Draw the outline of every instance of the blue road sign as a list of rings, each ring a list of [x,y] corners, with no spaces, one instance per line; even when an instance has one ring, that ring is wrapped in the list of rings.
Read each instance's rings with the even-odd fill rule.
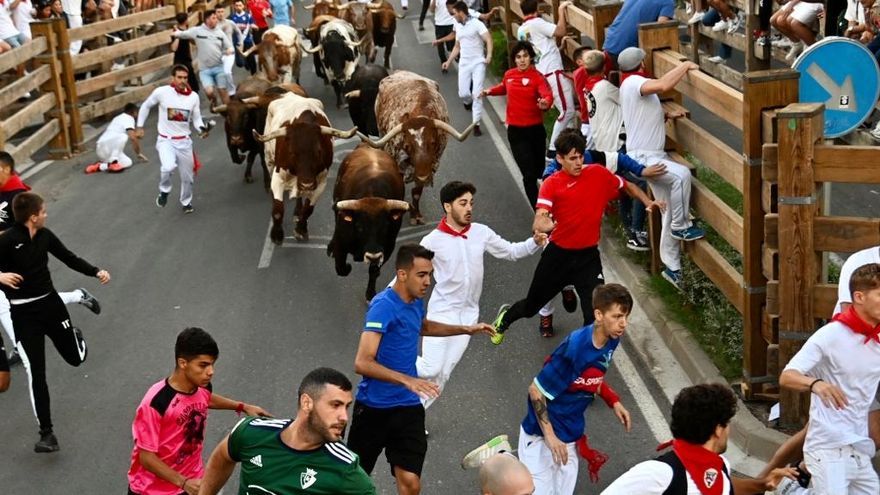
[[[828,37],[807,48],[797,59],[793,68],[800,72],[799,101],[805,103],[823,103],[825,107],[824,120],[824,134],[826,138],[835,138],[853,131],[869,117],[880,94],[880,69],[874,56],[864,45],[851,39],[840,37]]]

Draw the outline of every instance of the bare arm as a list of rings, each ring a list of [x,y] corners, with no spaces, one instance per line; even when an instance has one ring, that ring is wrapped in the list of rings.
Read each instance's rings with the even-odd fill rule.
[[[132,143],[132,147],[136,155],[139,157],[143,156],[139,138],[135,130],[128,130],[127,133]]]
[[[641,85],[640,91],[643,96],[662,93],[666,92],[674,88],[677,83],[691,70],[699,70],[699,66],[692,62],[685,62],[680,65],[663,76],[659,79],[650,79]]]
[[[198,493],[199,480],[188,479],[184,476],[176,471],[166,464],[158,457],[156,453],[139,449],[138,454],[141,465],[148,471],[160,478],[182,489],[189,494],[194,494]]]
[[[379,363],[376,359],[378,349],[383,334],[371,331],[363,331],[361,336],[355,360],[355,372],[363,376],[403,386],[421,396],[432,398],[439,396],[439,387],[434,383],[407,375],[390,369]]]
[[[455,60],[458,55],[460,51],[460,43],[457,39],[455,45],[452,50],[448,56],[446,62],[440,65],[442,69],[448,69],[451,61]]]
[[[780,386],[799,392],[805,392],[809,391],[817,396],[822,400],[826,407],[832,407],[836,409],[844,409],[848,404],[848,400],[843,392],[839,388],[820,379],[806,375],[794,369],[787,369],[780,374],[779,382]]]
[[[493,333],[492,327],[484,323],[479,323],[475,325],[464,326],[460,325],[450,325],[430,320],[424,319],[422,324],[421,333],[424,336],[432,336],[439,337],[465,334],[470,335],[477,333]]]
[[[543,208],[537,208],[532,228],[533,232],[548,233],[555,227],[555,223],[550,216],[549,211]]]
[[[549,419],[547,399],[541,391],[537,387],[533,381],[529,386],[529,399],[546,443],[552,454],[554,462],[560,465],[567,465],[568,455],[567,448],[565,444],[559,440]]]
[[[216,495],[223,487],[228,480],[234,470],[236,463],[230,457],[228,453],[228,434],[214,449],[209,459],[199,492],[199,495]]]
[[[433,41],[432,40],[432,45],[436,45],[447,42],[456,40],[456,35],[454,31],[453,31],[446,35]]]
[[[240,404],[244,413],[249,416],[272,416],[259,406],[247,404],[243,402],[227,398],[218,394],[212,393],[208,407],[211,409],[222,410],[237,410]]]
[[[491,63],[493,52],[493,44],[491,36],[488,31],[482,35],[482,37],[486,47],[486,56],[485,60],[487,64]]]
[[[567,26],[567,20],[566,11],[567,7],[572,5],[572,1],[564,1],[559,4],[558,10],[557,23],[553,35],[557,38],[561,37],[566,34]]]
[[[648,210],[656,206],[662,209],[665,207],[665,203],[653,201],[647,196],[643,190],[633,183],[625,180],[625,190],[627,194],[643,203]]]

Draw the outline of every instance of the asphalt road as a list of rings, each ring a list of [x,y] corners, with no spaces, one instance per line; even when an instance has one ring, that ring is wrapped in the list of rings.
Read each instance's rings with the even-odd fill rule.
[[[337,277],[323,247],[333,230],[329,193],[322,198],[310,223],[312,239],[307,245],[288,239],[282,247],[266,250],[270,202],[259,181],[244,185],[242,166],[232,164],[225,149],[222,128],[195,146],[205,166],[197,179],[193,215],[183,215],[176,200],[177,186],[164,210],[154,206],[158,173],[153,113],[144,143],[150,164],[139,164],[122,174],[87,176],[81,170],[94,159],[93,151],[52,165],[30,180],[36,191],[49,198],[49,225],[73,251],[112,273],[112,283],[103,287],[53,261],[53,277],[59,290],[85,286],[99,298],[105,311],[96,317],[80,306],[71,308],[72,318],[89,339],[89,360],[79,368],[70,368],[49,348],[48,371],[55,427],[62,451],[48,455],[31,452],[38,433],[29,404],[26,375],[20,366],[13,368],[13,387],[0,398],[0,486],[4,493],[43,494],[80,493],[125,493],[131,446],[131,422],[136,407],[149,386],[172,372],[174,336],[186,326],[203,326],[217,339],[221,351],[213,386],[216,393],[261,405],[278,416],[295,415],[295,389],[304,374],[319,365],[339,368],[357,383],[353,362],[364,312],[365,267],[356,265],[349,278]],[[562,339],[540,339],[534,319],[516,325],[501,348],[492,347],[487,338],[475,338],[441,399],[428,411],[429,449],[422,480],[425,494],[475,493],[477,473],[459,469],[460,456],[492,436],[507,432],[515,443],[519,424],[525,413],[527,387],[545,357]],[[439,186],[452,179],[472,180],[478,190],[475,220],[486,223],[511,241],[528,237],[532,213],[488,131],[483,136],[449,144],[434,182]],[[611,454],[598,486],[590,485],[582,462],[578,493],[601,489],[629,466],[652,455],[657,442],[615,364],[608,377],[633,414],[634,430],[625,436],[609,409],[600,401],[588,412],[588,430],[593,446]],[[470,120],[456,96],[455,72],[442,76],[434,49],[416,39],[417,3],[399,24],[392,64],[439,80],[455,126],[462,129]],[[491,320],[498,305],[524,296],[537,256],[514,264],[487,258],[482,306],[483,320]],[[303,83],[309,94],[325,102],[331,122],[342,129],[351,126],[347,111],[335,109],[332,89],[315,79],[309,58],[304,61]],[[215,411],[210,414],[205,458],[237,419],[233,412]],[[427,189],[421,203],[427,220],[436,221],[440,215],[436,188]],[[380,462],[373,475],[380,493],[396,493],[387,465]],[[556,320],[557,333],[564,334],[579,325],[579,316],[559,310]],[[403,229],[401,239],[414,242],[431,229],[430,225]],[[484,130],[505,133],[496,116],[489,109]],[[345,151],[354,147],[354,141],[339,143],[330,181]],[[392,275],[386,266],[379,281],[385,285]],[[237,474],[224,491],[235,493]],[[284,228],[291,235],[290,207]],[[650,394],[657,394],[656,385],[649,383]]]

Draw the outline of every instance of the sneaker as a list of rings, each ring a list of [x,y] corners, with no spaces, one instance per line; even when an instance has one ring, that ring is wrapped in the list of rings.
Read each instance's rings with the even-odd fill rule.
[[[787,48],[792,47],[793,43],[788,37],[780,35],[775,35],[771,37],[771,46],[779,48]]]
[[[475,469],[480,467],[484,462],[497,453],[508,452],[512,452],[512,448],[509,442],[508,435],[499,435],[473,450],[464,456],[461,462],[462,469]]]
[[[182,209],[185,214],[190,214],[194,212],[194,209],[192,205],[190,204],[182,206]]]
[[[630,250],[643,252],[650,250],[650,246],[648,242],[646,237],[642,237],[635,233],[631,233],[627,241],[626,246]]]
[[[694,7],[692,3],[690,2],[684,2],[685,4],[685,11],[687,15],[692,15],[690,14],[694,13]]]
[[[675,230],[671,231],[671,237],[677,240],[684,241],[693,241],[701,239],[705,236],[704,230],[694,225],[682,230]]]
[[[553,319],[552,314],[544,316],[540,316],[539,330],[541,337],[546,338],[552,338],[555,334],[553,326]]]
[[[739,30],[743,25],[745,21],[744,13],[740,12],[730,22],[727,31],[728,34],[733,34]]]
[[[707,60],[710,62],[717,64],[722,64],[726,63],[726,59],[722,58],[724,57],[719,56],[715,56],[709,57]]]
[[[870,132],[871,136],[875,138],[876,139],[880,139],[880,122],[878,122],[875,126]]]
[[[479,137],[483,135],[481,128],[479,124],[478,124],[476,125],[475,125],[473,130],[473,134],[475,137]]]
[[[493,326],[496,333],[490,337],[491,342],[495,345],[500,345],[503,341],[506,328],[502,327],[502,322],[504,317],[509,309],[510,309],[511,305],[507,304],[502,304],[499,309],[496,318],[493,322]]]
[[[101,163],[99,162],[95,162],[85,167],[84,172],[86,174],[93,174],[99,172],[100,170]]]
[[[13,348],[11,352],[9,353],[7,358],[9,366],[12,366],[18,364],[22,362],[21,357],[17,349]]]
[[[79,289],[83,295],[81,301],[78,303],[84,306],[92,312],[97,315],[101,313],[101,307],[97,299],[88,291],[84,287]]]
[[[681,278],[680,270],[676,271],[671,270],[667,268],[662,271],[661,276],[676,288],[676,289],[681,290],[680,282]]]
[[[470,111],[472,110],[472,103],[464,103],[463,105],[465,109],[465,110]]]
[[[562,298],[563,308],[569,313],[573,313],[577,309],[578,303],[578,297],[575,290],[572,286],[566,286],[562,291]]]
[[[156,200],[156,205],[159,207],[165,207],[167,203],[168,195],[168,193],[160,192],[157,197]]]
[[[705,12],[701,11],[697,11],[699,12],[695,12],[688,20],[687,23],[690,24],[695,24],[701,21],[705,15]]]
[[[108,165],[108,172],[113,173],[119,173],[124,171],[126,169],[122,165],[117,162],[114,162]]]
[[[797,58],[803,51],[805,46],[803,42],[800,41],[792,45],[787,55],[785,56],[785,60],[790,63],[793,63]]]
[[[423,31],[425,30],[424,25],[420,24],[418,29],[419,31]]]
[[[721,20],[714,25],[713,24],[712,31],[715,32],[719,32],[724,31],[728,29],[730,24],[727,20]]]
[[[60,448],[56,437],[51,429],[46,430],[40,430],[40,439],[34,446],[34,451],[38,453],[48,453],[58,451]]]

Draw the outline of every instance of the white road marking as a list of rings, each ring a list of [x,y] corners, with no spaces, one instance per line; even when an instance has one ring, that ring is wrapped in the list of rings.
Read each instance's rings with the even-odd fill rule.
[[[416,38],[419,44],[430,44],[434,39],[434,27],[433,23],[430,19],[426,19],[424,23],[425,29],[424,31],[419,31],[418,26],[418,19],[412,21],[413,29],[415,33]]]
[[[39,163],[28,168],[25,172],[21,174],[21,179],[26,180],[30,177],[41,171],[54,162],[54,160],[46,160]]]
[[[258,265],[257,269],[264,269],[269,267],[271,263],[272,256],[274,251],[274,244],[271,240],[269,235],[272,227],[272,222],[270,219],[268,226],[266,235],[264,240],[264,244]]]

